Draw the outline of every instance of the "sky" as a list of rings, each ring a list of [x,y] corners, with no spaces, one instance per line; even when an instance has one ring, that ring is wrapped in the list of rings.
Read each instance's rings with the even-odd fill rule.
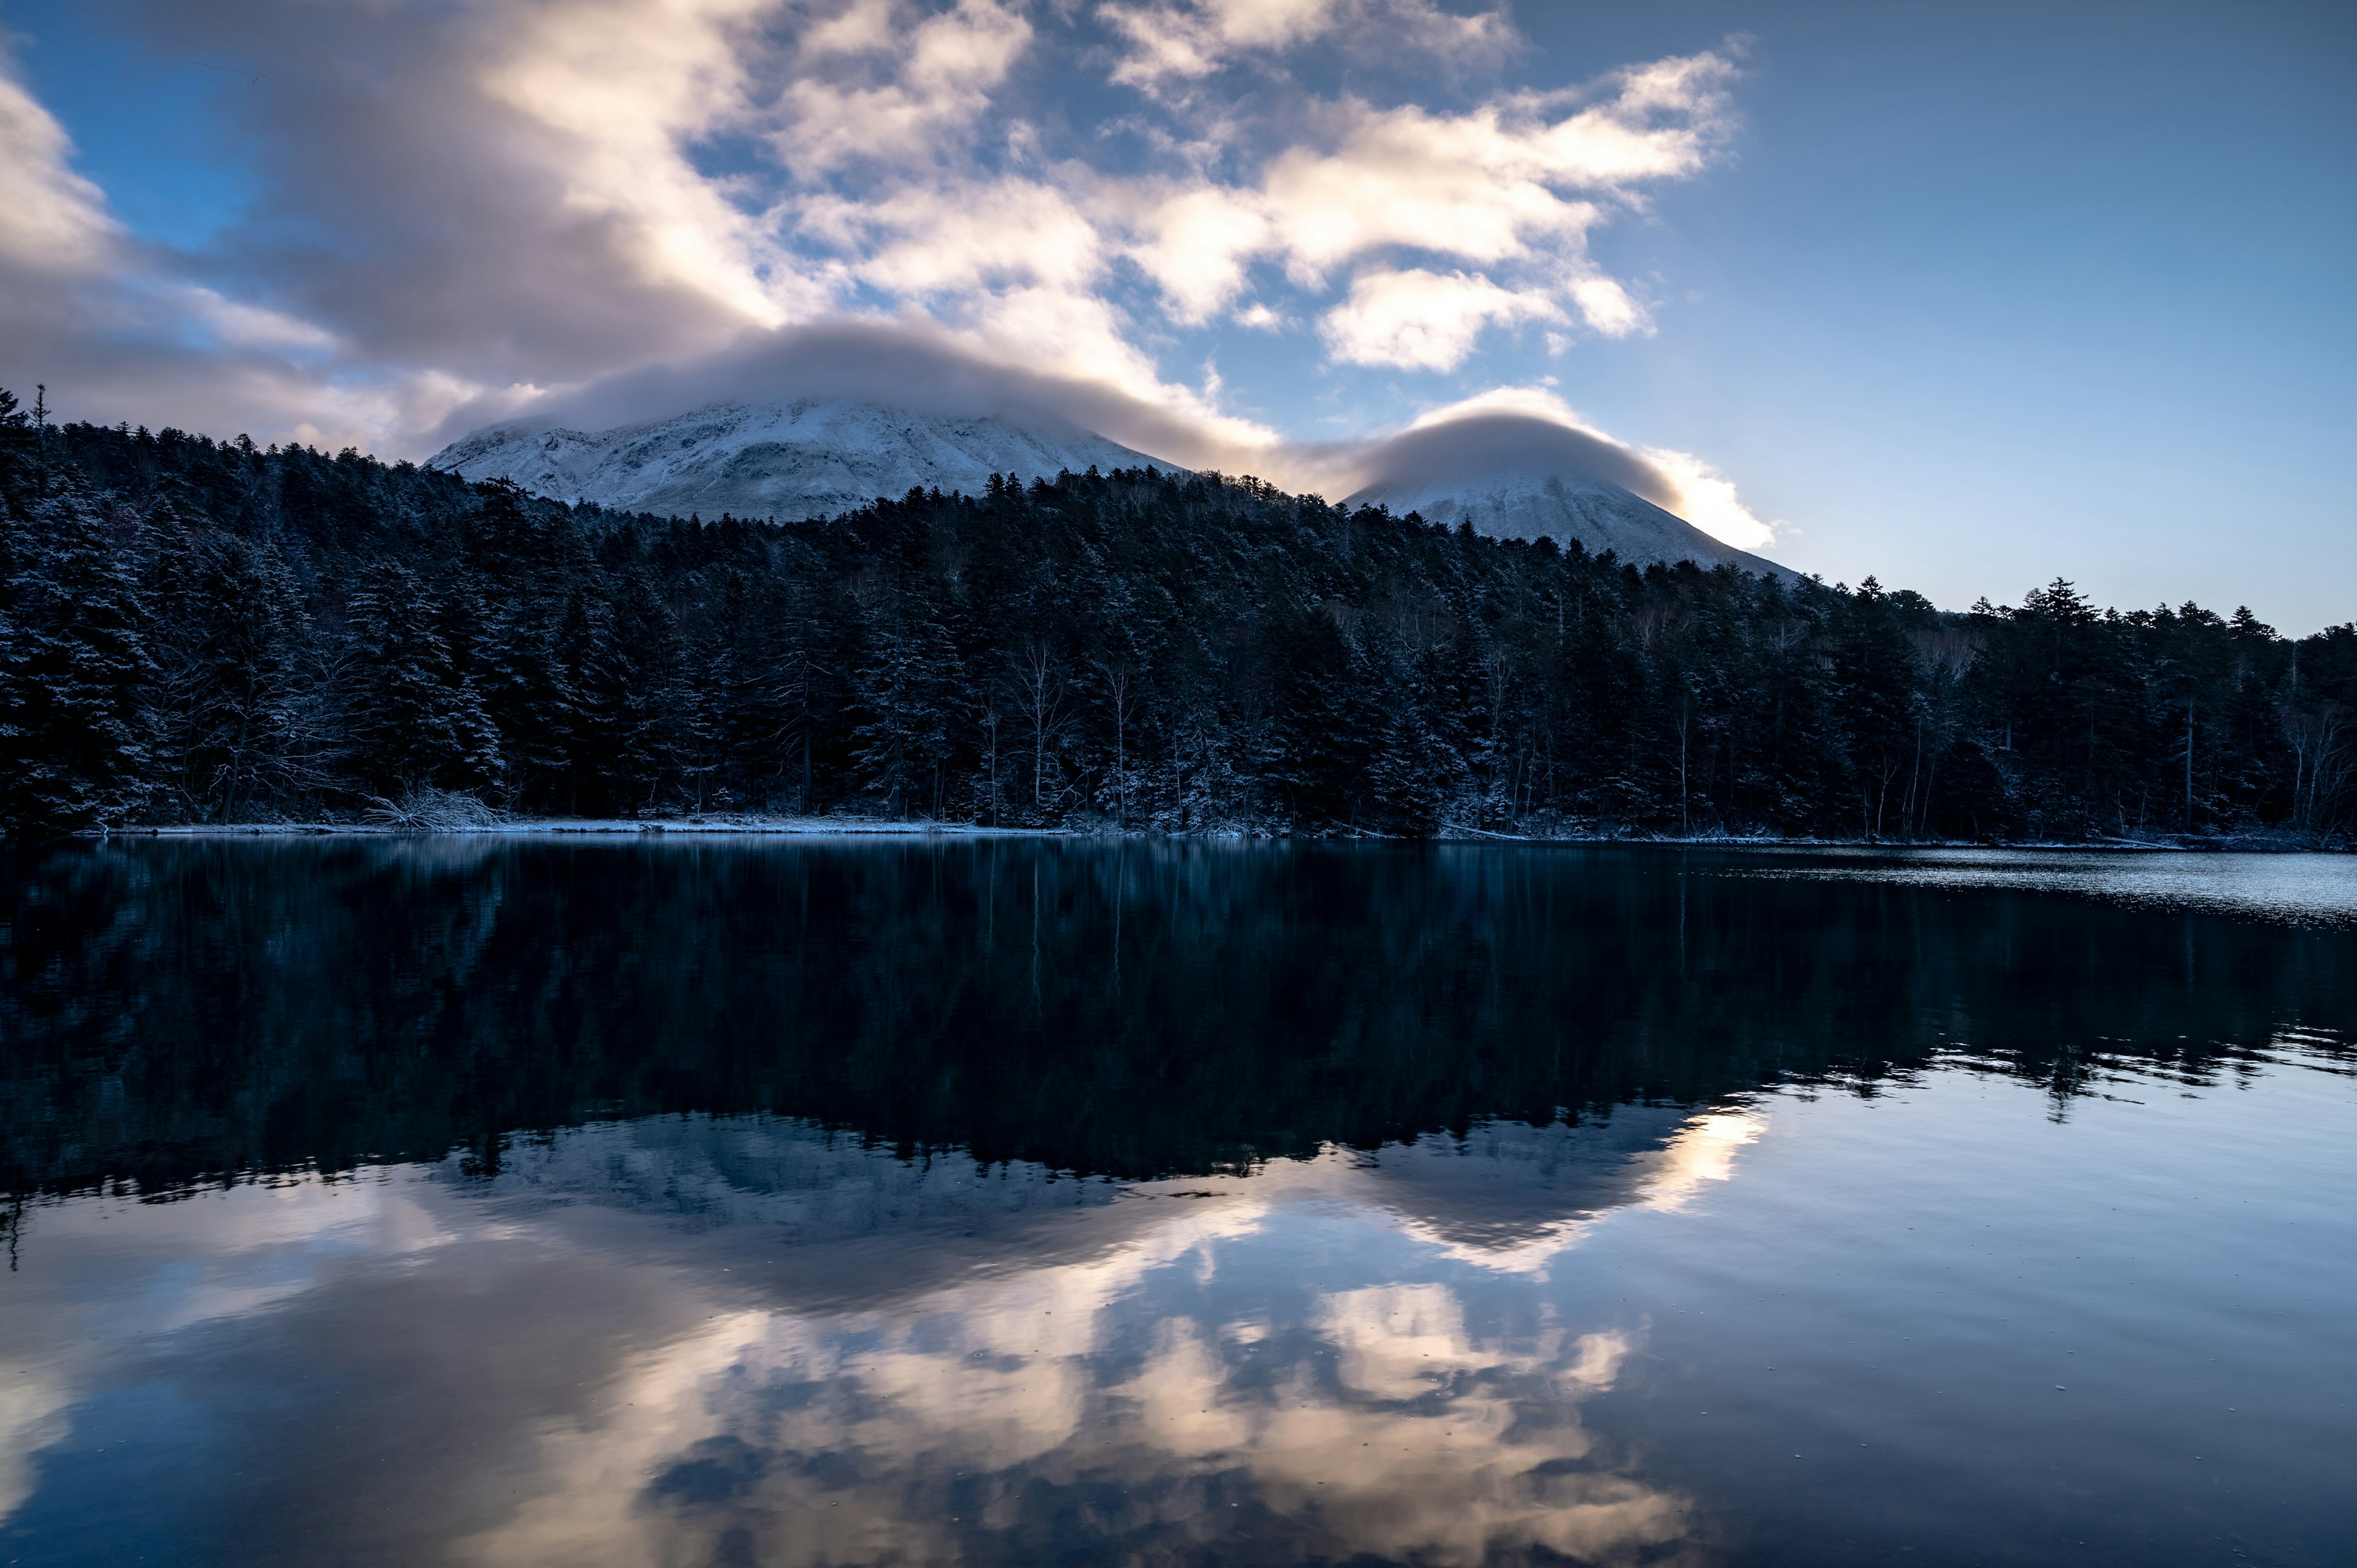
[[[464,430],[625,385],[677,385],[877,340],[1063,389],[1065,405],[1157,456],[1340,493],[1335,454],[1468,407],[1541,413],[1619,446],[1708,532],[1829,580],[1911,587],[1953,608],[2068,577],[2103,603],[2244,605],[2295,635],[2357,616],[2357,518],[2346,485],[2357,389],[2357,11],[2344,5],[1520,4],[1383,0],[0,0],[0,387],[48,386],[59,414],[425,458]]]

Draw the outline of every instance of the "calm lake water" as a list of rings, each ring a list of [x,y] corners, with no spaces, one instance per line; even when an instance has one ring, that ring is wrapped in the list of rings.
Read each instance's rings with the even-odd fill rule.
[[[2357,1543],[2357,860],[2325,857],[1101,843],[1011,840],[738,842],[149,841],[21,854],[0,865],[0,1564],[2350,1564]]]

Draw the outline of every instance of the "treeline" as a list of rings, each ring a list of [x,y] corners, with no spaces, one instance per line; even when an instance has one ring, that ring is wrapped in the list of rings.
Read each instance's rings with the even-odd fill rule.
[[[1762,833],[1910,840],[2253,835],[2337,843],[2357,830],[2357,626],[2288,641],[2243,610],[2102,610],[2060,580],[2015,607],[1943,613],[1917,594],[1621,562],[1284,494],[1254,480],[1139,471],[994,480],[981,497],[917,491],[833,519],[763,521],[627,516],[341,453],[34,420],[0,392],[0,812],[16,836],[151,823],[336,819],[437,822],[496,810],[561,815],[845,811],[1006,825],[1387,834]]]

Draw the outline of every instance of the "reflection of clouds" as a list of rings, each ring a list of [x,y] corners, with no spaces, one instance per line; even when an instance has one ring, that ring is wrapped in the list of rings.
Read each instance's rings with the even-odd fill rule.
[[[0,1521],[5,1521],[32,1493],[35,1482],[33,1457],[37,1452],[64,1440],[71,1429],[70,1408],[77,1396],[77,1367],[47,1365],[38,1368],[10,1369],[17,1374],[0,1382]]]
[[[1326,1296],[1319,1326],[1325,1337],[1340,1349],[1340,1380],[1353,1391],[1381,1400],[1409,1401],[1434,1391],[1436,1380],[1471,1363],[1458,1298],[1442,1284],[1424,1283],[1365,1288]]]
[[[1620,1476],[1562,1468],[1589,1456],[1593,1444],[1577,1422],[1576,1400],[1610,1386],[1634,1343],[1625,1333],[1595,1333],[1570,1339],[1552,1329],[1520,1347],[1468,1334],[1461,1301],[1444,1284],[1364,1287],[1323,1297],[1318,1321],[1321,1335],[1340,1351],[1340,1378],[1350,1393],[1377,1402],[1340,1412],[1339,1455],[1312,1444],[1296,1479],[1339,1477],[1340,1494],[1324,1504],[1337,1515],[1339,1543],[1350,1550],[1441,1563],[1479,1563],[1502,1550],[1544,1546],[1575,1555],[1597,1556],[1667,1542],[1678,1535],[1674,1500]]]
[[[0,1316],[0,1522],[27,1502],[37,1483],[36,1455],[70,1437],[74,1408],[105,1376],[121,1348],[211,1323],[245,1319],[301,1302],[330,1270],[358,1256],[379,1262],[413,1258],[454,1239],[457,1232],[414,1197],[411,1184],[366,1179],[327,1183],[290,1180],[198,1194],[165,1205],[108,1197],[44,1203],[30,1209],[23,1248],[30,1262],[7,1282],[6,1309]]]
[[[1317,1297],[1275,1358],[1263,1339],[1222,1335],[1216,1323],[1174,1314],[1144,1327],[1141,1356],[1117,1354],[1103,1291],[1125,1271],[1100,1263],[936,1294],[888,1317],[733,1316],[667,1351],[617,1385],[608,1421],[543,1433],[536,1500],[461,1554],[492,1563],[703,1562],[738,1540],[762,1563],[957,1562],[1000,1557],[1043,1529],[1042,1513],[1085,1517],[1102,1541],[1148,1561],[1217,1543],[1241,1530],[1308,1557],[1367,1553],[1455,1565],[1534,1546],[1605,1560],[1674,1541],[1680,1504],[1630,1477],[1595,1467],[1576,1401],[1610,1384],[1632,1345],[1623,1335],[1542,1332],[1518,1342],[1471,1335],[1458,1295],[1443,1283],[1368,1286]],[[1198,1233],[1185,1251],[1137,1248],[1125,1261],[1193,1273],[1200,1251],[1227,1240]],[[1365,1210],[1316,1223],[1362,1225]],[[1261,1242],[1287,1245],[1282,1220]]]
[[[1577,1405],[1614,1382],[1636,1342],[1624,1332],[1474,1332],[1460,1291],[1441,1280],[1349,1285],[1275,1307],[1243,1286],[1324,1231],[1405,1230],[1442,1266],[1470,1257],[1489,1290],[1514,1288],[1487,1251],[1398,1219],[1400,1184],[1372,1185],[1381,1166],[1337,1155],[1183,1186],[1217,1200],[1174,1198],[1175,1183],[1129,1187],[1125,1202],[1066,1209],[1057,1222],[1096,1233],[1094,1250],[1065,1246],[1034,1268],[984,1272],[866,1310],[738,1313],[662,1354],[600,1406],[610,1419],[540,1434],[536,1503],[468,1544],[468,1557],[486,1563],[700,1562],[727,1552],[771,1563],[1006,1561],[1084,1529],[1105,1549],[1148,1562],[1241,1539],[1295,1556],[1376,1555],[1458,1564],[1536,1547],[1598,1560],[1664,1551],[1680,1536],[1678,1500],[1598,1463]],[[1758,1133],[1757,1118],[1632,1119],[1580,1182],[1550,1186],[1555,1200],[1577,1190],[1591,1216],[1607,1197],[1671,1208],[1729,1170],[1732,1151]],[[1470,1165],[1492,1182],[1579,1165],[1568,1144],[1538,1157],[1524,1129],[1501,1134],[1511,1149]],[[1485,1230],[1481,1240],[1560,1250],[1566,1238],[1544,1204],[1522,1241]],[[1173,1289],[1211,1306],[1157,1312],[1151,1303]],[[856,1163],[834,1166],[834,1179],[857,1184]],[[837,1213],[874,1212],[837,1195]],[[997,1180],[1046,1180],[1016,1168]]]
[[[1086,1547],[1142,1563],[1232,1550],[1279,1560],[1372,1556],[1465,1565],[1537,1547],[1591,1560],[1676,1555],[1680,1501],[1623,1471],[1581,1423],[1580,1402],[1614,1384],[1637,1342],[1610,1326],[1560,1325],[1535,1289],[1542,1265],[1615,1204],[1675,1208],[1727,1171],[1759,1118],[1640,1113],[1601,1128],[1480,1127],[1460,1144],[1273,1163],[1253,1175],[1119,1186],[952,1159],[913,1164],[802,1123],[687,1118],[574,1130],[509,1152],[495,1179],[461,1184],[453,1165],[331,1186],[304,1181],[149,1209],[135,1236],[111,1235],[85,1296],[130,1303],[141,1334],[217,1316],[272,1318],[255,1341],[296,1346],[354,1400],[426,1388],[437,1411],[471,1400],[462,1474],[423,1454],[366,1478],[463,1561],[498,1564],[1018,1563]],[[0,1341],[47,1373],[0,1397],[0,1455],[22,1491],[103,1368],[74,1358],[70,1288],[42,1320]],[[234,1380],[192,1339],[139,1375]],[[90,1212],[36,1239],[48,1260],[99,1243]],[[363,1518],[343,1496],[303,1505]],[[489,1385],[467,1369],[505,1362]]]

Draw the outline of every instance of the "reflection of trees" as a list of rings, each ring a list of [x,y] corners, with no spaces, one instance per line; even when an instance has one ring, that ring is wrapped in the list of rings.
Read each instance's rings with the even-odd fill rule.
[[[2281,1026],[2349,1020],[2349,936],[2030,895],[1674,874],[1730,865],[1696,853],[1350,850],[1023,841],[750,845],[218,841],[70,848],[16,859],[0,894],[2,1183],[58,1189],[117,1176],[164,1186],[213,1173],[439,1155],[463,1144],[495,1169],[509,1133],[659,1111],[764,1112],[812,1119],[902,1148],[942,1147],[1123,1176],[1234,1168],[1334,1144],[1364,1148],[1499,1118],[1543,1123],[1630,1104],[1694,1104],[1792,1076],[1871,1085],[1958,1045],[2067,1096],[2124,1055],[2202,1071],[2260,1047]]]

